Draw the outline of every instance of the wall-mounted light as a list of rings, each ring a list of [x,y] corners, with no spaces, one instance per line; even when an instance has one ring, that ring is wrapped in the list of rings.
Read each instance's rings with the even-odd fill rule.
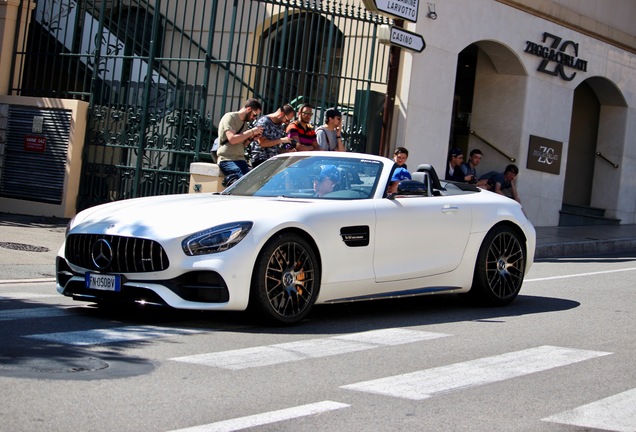
[[[437,18],[437,14],[435,10],[435,4],[433,3],[428,3],[428,12],[427,17],[432,20],[436,20]]]

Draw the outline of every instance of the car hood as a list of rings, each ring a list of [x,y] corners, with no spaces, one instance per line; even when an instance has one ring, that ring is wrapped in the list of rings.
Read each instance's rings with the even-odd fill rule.
[[[183,194],[180,195],[159,196],[126,200],[100,205],[80,212],[71,222],[70,233],[94,233],[151,238],[177,237],[186,235],[224,223],[236,221],[252,221],[269,217],[284,220],[281,216],[292,206],[296,214],[299,207],[316,203],[312,200],[305,200],[264,197],[246,197],[226,195],[196,194]]]

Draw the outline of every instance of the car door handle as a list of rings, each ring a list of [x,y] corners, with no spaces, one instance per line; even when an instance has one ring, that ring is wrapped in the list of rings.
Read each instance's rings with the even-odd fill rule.
[[[443,214],[444,213],[454,213],[459,211],[459,207],[458,207],[454,205],[444,205],[441,210]]]

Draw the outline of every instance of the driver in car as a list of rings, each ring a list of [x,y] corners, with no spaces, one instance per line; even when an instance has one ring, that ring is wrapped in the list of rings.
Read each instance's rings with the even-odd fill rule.
[[[340,174],[336,166],[332,165],[328,165],[323,167],[319,175],[314,181],[313,188],[314,186],[314,193],[316,197],[322,197],[330,192],[334,191],[335,187],[340,181]]]

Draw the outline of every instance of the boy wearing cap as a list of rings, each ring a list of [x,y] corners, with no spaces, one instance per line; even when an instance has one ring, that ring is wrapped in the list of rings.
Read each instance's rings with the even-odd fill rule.
[[[325,124],[316,129],[316,138],[321,150],[330,151],[345,151],[340,129],[342,120],[342,115],[340,111],[335,108],[329,108],[325,114]]]
[[[397,193],[399,183],[403,180],[408,180],[412,179],[412,177],[406,168],[399,167],[394,170],[391,180],[387,189],[387,194],[393,194]]]
[[[457,182],[468,182],[473,176],[465,176],[461,166],[463,162],[463,153],[461,149],[457,148],[453,148],[449,154],[448,162],[444,179]]]

